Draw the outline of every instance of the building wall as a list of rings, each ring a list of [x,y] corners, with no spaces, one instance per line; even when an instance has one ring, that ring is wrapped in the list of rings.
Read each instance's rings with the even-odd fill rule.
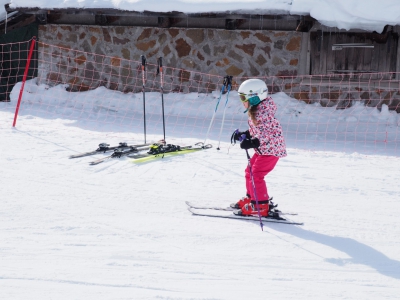
[[[221,76],[230,75],[236,77],[271,76],[296,76],[298,73],[302,39],[302,34],[297,32],[254,30],[231,31],[220,29],[190,29],[117,26],[54,25],[49,24],[39,26],[39,47],[59,46],[65,48],[66,54],[61,57],[48,52],[41,53],[39,48],[41,64],[41,79],[50,82],[54,81],[75,82],[81,80],[82,86],[94,87],[102,81],[110,88],[127,92],[127,86],[132,85],[135,78],[118,78],[117,74],[121,74],[121,66],[133,72],[136,67],[131,61],[140,61],[140,56],[144,54],[149,64],[157,65],[157,57],[163,57],[164,67],[174,68],[173,72],[183,81],[192,79],[199,73]],[[74,66],[65,59],[74,55],[79,57],[80,64]],[[60,64],[54,69],[54,59],[58,59]],[[74,54],[72,50],[80,50],[86,53]],[[110,78],[103,78],[106,74],[115,74]],[[48,60],[52,60],[52,65],[45,65]],[[90,73],[90,82],[84,79]],[[53,48],[52,52],[61,50]],[[101,59],[104,65],[98,64]],[[93,58],[93,52],[98,56]],[[60,73],[66,78],[60,78]],[[93,82],[93,78],[99,82]]]
[[[247,77],[263,77],[267,83],[270,93],[283,92],[294,98],[307,103],[319,103],[324,106],[335,106],[339,109],[349,108],[356,101],[361,101],[366,105],[380,108],[383,104],[387,104],[390,110],[400,111],[400,91],[398,83],[382,82],[382,78],[372,78],[363,82],[343,77],[297,76],[309,74],[310,56],[309,34],[292,31],[200,29],[167,28],[119,26],[69,25],[48,24],[39,26],[39,82],[48,84],[67,83],[70,91],[84,91],[102,86],[123,92],[138,92],[142,91],[141,54],[147,58],[146,88],[155,90],[159,88],[156,70],[158,57],[163,57],[165,77],[164,92],[209,92],[220,89],[223,76],[229,75],[233,76],[234,89]]]

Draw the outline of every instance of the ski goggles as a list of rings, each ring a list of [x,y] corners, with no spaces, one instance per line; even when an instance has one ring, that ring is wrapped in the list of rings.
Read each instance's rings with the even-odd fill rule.
[[[260,102],[260,98],[259,98],[258,94],[239,94],[239,99],[240,97],[241,102],[248,102],[252,105],[257,104]]]
[[[243,94],[239,94],[239,99],[240,97],[241,102],[247,102],[248,100],[246,96],[248,95]]]

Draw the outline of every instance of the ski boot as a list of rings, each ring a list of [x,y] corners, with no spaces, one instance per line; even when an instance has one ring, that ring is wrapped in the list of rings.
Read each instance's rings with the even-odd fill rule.
[[[261,217],[268,217],[269,209],[269,205],[268,200],[260,201],[258,201],[259,211],[257,209],[256,201],[252,200],[250,202],[246,204],[239,210],[234,214],[245,216],[258,216],[259,212],[260,213]]]
[[[258,200],[260,216],[262,217],[271,218],[279,220],[285,220],[279,215],[279,211],[274,208],[278,205],[274,205],[270,200],[260,200],[259,202]],[[239,210],[234,214],[245,216],[258,216],[258,212],[256,202],[255,200],[251,200],[251,202],[247,204],[246,204]]]
[[[244,205],[249,203],[251,202],[250,195],[247,194],[246,196],[241,198],[237,203],[234,203],[230,204],[230,207],[236,209],[241,209]]]

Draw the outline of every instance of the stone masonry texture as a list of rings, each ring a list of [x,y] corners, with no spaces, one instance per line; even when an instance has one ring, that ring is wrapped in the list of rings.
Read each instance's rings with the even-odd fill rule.
[[[66,54],[57,56],[60,61],[59,67],[66,68],[73,65],[65,61],[67,56],[73,59],[76,63],[75,70],[51,70],[52,66],[44,66],[51,55],[53,64],[56,56],[52,53],[41,54],[41,78],[51,81],[75,82],[90,77],[92,88],[103,81],[101,74],[108,73],[99,68],[105,68],[116,76],[122,72],[121,68],[125,69],[125,73],[129,73],[130,69],[135,69],[143,54],[146,58],[148,63],[156,66],[158,57],[163,57],[163,63],[166,69],[171,68],[181,75],[181,82],[190,79],[200,73],[222,77],[228,75],[236,77],[271,76],[293,76],[297,75],[300,48],[301,44],[301,34],[294,32],[264,31],[265,30],[233,31],[214,29],[182,29],[172,28],[118,27],[112,26],[108,27],[76,25],[41,25],[39,29],[39,46],[45,47],[49,45],[61,47]],[[113,78],[114,85],[118,85],[118,89],[124,91],[123,85],[130,83],[120,78]],[[55,71],[71,78],[61,78]],[[72,49],[82,51],[78,54],[73,54]],[[53,47],[52,52],[62,51]],[[104,65],[99,64],[99,59]],[[97,60],[97,65],[93,60]]]
[[[157,90],[160,85],[157,73],[157,59],[162,56],[164,68],[164,92],[210,92],[214,90],[220,90],[223,77],[227,75],[233,76],[233,89],[237,88],[242,81],[250,77],[264,78],[271,94],[282,91],[292,97],[310,104],[317,102],[324,106],[336,106],[340,110],[351,106],[354,101],[362,101],[366,105],[380,108],[385,103],[392,110],[400,111],[400,96],[398,91],[381,89],[374,90],[354,87],[344,88],[334,84],[322,85],[313,85],[312,80],[298,75],[302,37],[301,33],[284,31],[252,30],[196,29],[115,26],[57,25],[48,24],[39,26],[39,83],[51,84],[68,83],[70,91],[83,91],[102,86],[123,92],[140,92],[142,87],[141,54],[147,58],[146,88]]]

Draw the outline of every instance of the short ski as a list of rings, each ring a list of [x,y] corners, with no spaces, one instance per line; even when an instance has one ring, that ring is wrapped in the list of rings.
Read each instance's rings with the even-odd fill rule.
[[[230,212],[226,211],[225,213],[221,211],[215,211],[203,209],[197,209],[192,207],[188,207],[188,209],[193,215],[211,217],[220,218],[224,218],[240,220],[246,220],[255,221],[259,222],[259,217],[257,216],[244,216],[236,215],[232,212]],[[303,225],[303,223],[301,222],[296,222],[285,218],[277,219],[266,217],[261,217],[262,222],[277,223],[292,225]]]
[[[189,202],[190,201],[185,201],[186,204],[190,207],[196,209],[207,209],[212,210],[229,211],[233,211],[237,210],[237,209],[230,207],[225,207],[207,206],[195,205]],[[280,215],[299,215],[296,213],[288,212],[284,212],[278,211]]]
[[[88,156],[97,154],[102,153],[104,153],[115,150],[116,149],[121,149],[133,147],[137,147],[148,146],[152,144],[143,144],[133,145],[129,145],[126,143],[119,143],[119,145],[117,146],[111,146],[110,148],[110,145],[106,143],[100,143],[98,149],[97,149],[93,151],[85,152],[69,156],[70,159],[74,158],[78,158]]]
[[[101,163],[109,159],[116,158],[120,158],[128,155],[134,153],[136,153],[142,150],[147,150],[148,148],[148,146],[136,147],[132,146],[128,148],[124,148],[120,149],[121,148],[114,149],[114,152],[110,155],[91,162],[88,164],[92,165],[96,165]]]
[[[208,149],[212,147],[212,145],[205,145],[201,142],[196,144],[193,146],[180,146],[168,144],[166,145],[158,144],[154,144],[154,146],[150,146],[150,150],[146,153],[129,155],[129,157],[134,159],[133,162],[138,163],[148,162],[157,159],[161,158],[189,153],[205,149]]]

